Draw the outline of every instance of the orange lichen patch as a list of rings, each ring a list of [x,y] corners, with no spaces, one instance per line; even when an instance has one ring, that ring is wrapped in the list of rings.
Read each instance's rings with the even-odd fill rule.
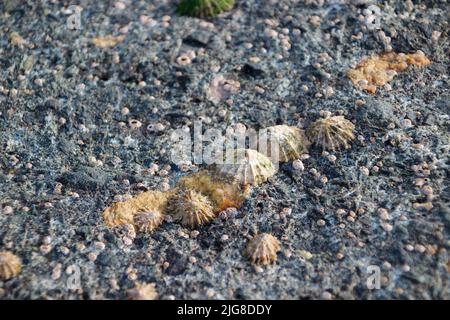
[[[96,46],[102,48],[106,48],[113,47],[117,44],[125,40],[125,35],[121,35],[117,36],[107,35],[109,36],[101,37],[96,37],[92,39],[92,43]]]
[[[169,190],[168,192],[150,191],[144,192],[126,201],[114,203],[104,211],[103,215],[106,225],[110,227],[125,224],[134,224],[134,215],[141,212],[152,212],[157,211],[161,213],[165,212],[167,204],[168,197],[171,196],[174,190]]]
[[[214,206],[214,213],[217,213],[231,207],[239,208],[248,196],[250,191],[249,185],[242,186],[237,182],[221,180],[213,175],[209,170],[204,170],[192,175],[181,178],[178,184],[181,187],[188,189],[194,190],[209,197]]]
[[[393,79],[397,73],[405,70],[410,65],[415,65],[421,67],[425,66],[431,63],[422,51],[417,51],[416,53],[410,54],[406,54],[402,53],[398,54],[393,52],[385,53],[381,55],[373,56],[360,62],[355,69],[350,69],[347,75],[354,84],[373,94],[376,92],[378,86],[382,86],[393,80]]]

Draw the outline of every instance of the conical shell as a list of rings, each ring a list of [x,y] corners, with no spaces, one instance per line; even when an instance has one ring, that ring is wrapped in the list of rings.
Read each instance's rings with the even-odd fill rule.
[[[18,274],[19,274],[22,268],[22,266],[21,259],[15,255],[11,252],[7,251],[2,251],[4,252],[0,252],[0,279],[7,280],[14,277]]]
[[[276,173],[276,169],[270,159],[255,150],[249,149],[239,149],[234,151],[231,157],[225,157],[223,164],[218,164],[216,167],[217,172],[222,176],[233,180],[243,185],[257,185],[264,182]]]
[[[255,264],[266,265],[274,262],[277,258],[277,252],[281,250],[281,245],[277,238],[270,234],[266,233],[261,234],[257,235],[249,242],[245,252],[246,256]]]
[[[308,150],[310,143],[303,129],[292,126],[282,125],[276,125],[265,129],[259,139],[259,152],[263,153],[273,161],[286,162],[297,159],[303,154],[308,152]],[[273,146],[278,147],[278,155],[276,154],[276,150],[273,150]],[[264,144],[266,144],[266,148],[263,148]]]
[[[341,116],[334,116],[332,117],[323,118],[316,121],[308,128],[307,133],[308,137],[316,144],[327,150],[335,151],[344,148],[350,148],[350,142],[355,139],[354,131],[355,129],[353,123]]]
[[[214,214],[212,202],[205,196],[194,190],[182,189],[169,199],[168,210],[174,214],[174,220],[181,222],[182,225],[193,228],[203,224],[208,223],[214,219],[216,215]]]

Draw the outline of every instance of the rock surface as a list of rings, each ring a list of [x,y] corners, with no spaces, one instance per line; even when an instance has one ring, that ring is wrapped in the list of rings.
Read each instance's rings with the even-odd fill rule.
[[[174,1],[123,1],[125,9],[109,1],[77,1],[80,7],[63,7],[61,1],[11,1],[0,2],[0,251],[11,251],[23,261],[22,273],[6,281],[0,280],[1,299],[125,299],[127,291],[140,283],[153,283],[161,299],[307,299],[333,298],[338,299],[450,299],[448,158],[449,134],[449,67],[448,6],[445,1],[382,1],[378,29],[366,25],[363,11],[376,1],[238,1],[232,11],[207,20],[176,16]],[[350,150],[327,154],[314,147],[302,161],[305,170],[295,170],[291,163],[280,164],[279,173],[257,188],[232,218],[217,220],[194,231],[168,221],[150,234],[136,234],[130,229],[118,230],[105,226],[101,212],[112,203],[150,189],[173,187],[180,177],[202,169],[202,164],[179,168],[170,159],[170,135],[184,126],[193,132],[193,122],[201,118],[204,130],[211,128],[222,130],[239,123],[255,130],[280,123],[304,128],[317,119],[321,111],[344,116],[355,124],[357,137]],[[373,95],[357,89],[345,74],[365,56],[377,55],[390,47],[397,53],[423,51],[432,63],[422,68],[410,66]],[[257,272],[242,253],[249,239],[265,231],[280,239],[282,249],[276,263]],[[216,105],[208,99],[206,88],[220,75],[240,82],[240,89]],[[380,267],[380,290],[367,288],[370,265]],[[122,40],[98,48],[91,40],[98,37]],[[176,59],[183,54],[189,56],[180,65]]]

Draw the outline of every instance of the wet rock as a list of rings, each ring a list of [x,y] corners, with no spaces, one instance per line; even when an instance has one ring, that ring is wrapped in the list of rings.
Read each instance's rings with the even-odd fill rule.
[[[378,99],[367,99],[366,104],[358,108],[357,115],[359,119],[360,123],[366,123],[374,127],[382,128],[386,128],[391,122],[398,123],[398,118],[394,114],[394,106],[389,102],[384,100]]]
[[[112,267],[117,266],[119,262],[118,259],[115,254],[111,253],[107,251],[103,251],[97,256],[96,263],[97,263],[102,266],[107,267]]]
[[[183,43],[190,46],[195,47],[206,47],[210,41],[211,37],[211,33],[206,31],[200,30],[201,31],[196,31],[192,33],[183,39]]]
[[[167,254],[167,261],[169,262],[169,266],[165,271],[166,274],[173,276],[179,275],[183,273],[184,273],[187,268],[187,265],[188,261],[187,257],[181,254],[174,250],[169,250]]]
[[[94,191],[98,190],[106,185],[110,180],[110,175],[98,168],[82,167],[73,172],[67,172],[61,175],[58,181],[70,187],[77,189],[88,191]]]
[[[266,75],[266,73],[264,69],[260,67],[255,64],[251,63],[247,63],[243,65],[240,72],[241,76],[245,78],[264,78]]]

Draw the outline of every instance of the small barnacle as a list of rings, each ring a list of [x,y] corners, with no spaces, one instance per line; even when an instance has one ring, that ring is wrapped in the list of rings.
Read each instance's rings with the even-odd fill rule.
[[[350,69],[347,74],[350,80],[356,85],[370,93],[374,94],[377,90],[377,86],[382,86],[393,80],[397,73],[403,71],[408,68],[409,65],[414,65],[420,67],[426,66],[431,63],[431,62],[422,51],[417,51],[416,53],[408,54],[391,52],[373,56],[362,60],[355,69]]]
[[[134,288],[127,290],[127,298],[130,300],[155,300],[158,296],[155,286],[153,283],[145,283],[141,284],[137,284]]]
[[[220,175],[226,178],[230,178],[242,185],[257,185],[266,181],[271,176],[275,175],[276,170],[271,160],[261,153],[255,150],[249,149],[237,149],[230,155],[226,155],[222,164],[216,165],[216,169],[219,174]]]
[[[176,60],[177,64],[178,64],[182,66],[183,66],[187,65],[191,63],[191,59],[188,55],[184,54],[180,55]]]
[[[217,104],[229,98],[233,94],[239,92],[240,88],[240,82],[229,77],[225,77],[222,75],[214,77],[211,83],[206,90],[207,98],[215,104]]]
[[[303,154],[307,152],[310,145],[310,143],[306,136],[304,130],[296,127],[284,125],[276,125],[265,129],[259,139],[259,150],[270,158],[274,157],[279,159],[272,159],[273,161],[277,160],[281,162],[287,162],[291,160],[297,159]],[[267,151],[266,153],[260,145],[265,142]],[[275,146],[279,149],[276,151],[271,148]],[[278,152],[278,155],[275,153]]]
[[[234,6],[235,0],[181,0],[176,12],[180,15],[184,15],[198,17],[203,17],[214,16],[223,12],[229,10]]]
[[[174,214],[174,221],[180,221],[182,225],[194,228],[195,226],[207,223],[213,220],[215,216],[212,203],[208,198],[195,190],[181,189],[169,200],[168,210]]]
[[[155,210],[153,211],[144,211],[136,213],[133,218],[134,220],[134,224],[138,230],[138,231],[146,233],[153,231],[155,229],[163,222],[164,218],[163,214],[160,212]]]
[[[350,147],[350,141],[355,139],[354,130],[355,128],[353,124],[342,116],[334,116],[320,119],[316,121],[308,128],[307,132],[308,136],[315,144],[320,145],[324,149],[335,151],[343,147],[347,149]]]
[[[4,252],[0,252],[0,279],[7,280],[14,277],[18,274],[19,274],[22,268],[22,266],[21,259],[9,251],[2,251]]]
[[[274,262],[277,258],[277,252],[281,250],[281,245],[278,239],[272,235],[267,233],[263,233],[255,236],[248,244],[245,253],[248,258],[255,264],[266,265]]]

